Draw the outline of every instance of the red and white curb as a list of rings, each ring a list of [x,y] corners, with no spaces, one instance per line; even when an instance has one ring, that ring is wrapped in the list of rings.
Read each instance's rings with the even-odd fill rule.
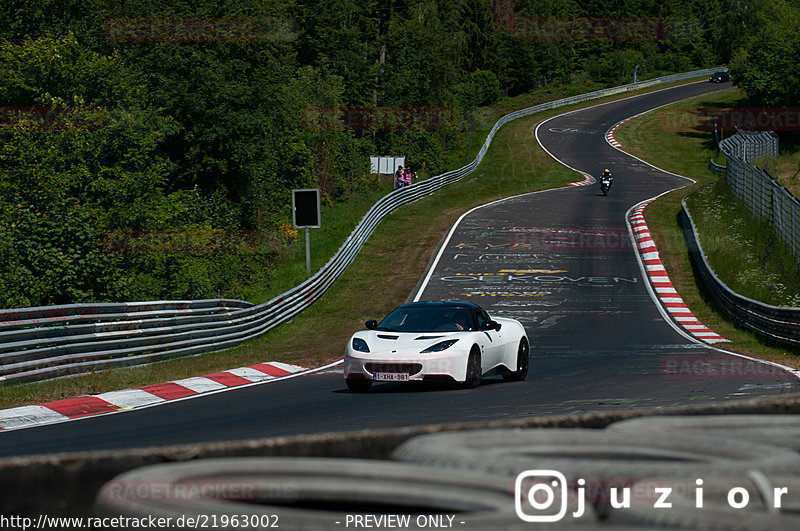
[[[307,370],[303,367],[279,362],[270,362],[218,372],[198,377],[192,377],[165,383],[150,385],[134,389],[130,389],[55,401],[37,405],[21,406],[0,411],[0,430],[9,430],[59,422],[149,406],[220,390],[282,378]]]
[[[618,126],[614,126],[614,128],[613,128],[606,133],[606,139],[608,143],[617,148],[621,147],[621,145],[614,137],[614,129]]]
[[[650,111],[649,110],[644,112],[624,119],[618,122],[611,127],[606,133],[605,138],[608,143],[617,149],[621,149],[621,143],[617,141],[614,135],[615,132],[620,126],[628,121],[638,117]]]
[[[701,323],[694,315],[677,292],[671,282],[659,255],[658,250],[643,216],[643,210],[652,200],[652,199],[639,204],[630,211],[629,221],[636,245],[637,250],[641,258],[650,282],[656,295],[673,320],[691,335],[699,340],[710,344],[729,341],[711,330]]]
[[[658,250],[648,228],[643,215],[643,209],[656,198],[652,198],[637,205],[631,209],[628,218],[633,234],[637,249],[654,292],[662,305],[673,320],[689,334],[699,340],[710,344],[729,341],[703,325],[691,311],[677,292],[671,282],[659,255]],[[605,139],[613,147],[624,152],[614,135],[619,126],[650,111],[649,110],[619,121],[606,132]]]
[[[583,181],[568,183],[567,187],[568,186],[588,186],[596,183],[596,179],[589,174],[581,172],[584,177]]]

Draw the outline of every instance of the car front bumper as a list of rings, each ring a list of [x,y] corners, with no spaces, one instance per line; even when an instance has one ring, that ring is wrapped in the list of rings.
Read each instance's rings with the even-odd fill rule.
[[[378,381],[375,377],[376,373],[403,374],[408,374],[408,381],[438,380],[451,379],[461,383],[465,380],[468,354],[460,351],[451,351],[447,350],[439,353],[419,354],[392,354],[349,352],[344,356],[344,378],[361,378]]]

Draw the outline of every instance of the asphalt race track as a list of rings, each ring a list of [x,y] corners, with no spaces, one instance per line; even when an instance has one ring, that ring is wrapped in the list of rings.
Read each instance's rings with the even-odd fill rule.
[[[568,165],[596,176],[607,166],[616,177],[609,197],[602,197],[598,185],[560,189],[516,197],[471,211],[455,227],[417,297],[421,299],[460,299],[474,301],[497,315],[517,317],[525,325],[532,343],[530,371],[526,382],[505,383],[498,377],[487,378],[474,390],[381,384],[364,396],[347,392],[340,371],[334,370],[141,409],[59,424],[0,433],[0,456],[137,447],[413,425],[643,407],[671,406],[800,391],[797,379],[778,371],[744,371],[740,374],[673,373],[672,368],[734,359],[725,354],[686,338],[665,321],[649,294],[632,248],[624,217],[631,205],[687,183],[684,179],[656,170],[610,147],[603,134],[620,120],[654,107],[730,86],[694,83],[568,114],[546,121],[537,132],[547,150]]]

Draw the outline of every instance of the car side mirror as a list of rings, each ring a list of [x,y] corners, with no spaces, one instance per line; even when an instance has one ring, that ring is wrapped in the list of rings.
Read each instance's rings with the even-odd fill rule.
[[[377,328],[378,324],[377,320],[372,319],[365,322],[365,325],[367,329],[373,330]]]
[[[501,328],[501,327],[500,323],[493,321],[486,321],[488,322],[484,322],[481,328],[486,331],[493,330],[497,330],[498,332]]]

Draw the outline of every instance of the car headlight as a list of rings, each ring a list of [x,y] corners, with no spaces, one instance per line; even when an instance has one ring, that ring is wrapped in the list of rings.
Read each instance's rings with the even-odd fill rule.
[[[353,350],[367,353],[370,352],[369,348],[365,340],[358,338],[352,338],[352,346]]]
[[[438,352],[443,351],[449,348],[459,340],[457,338],[452,340],[448,340],[437,343],[421,351],[421,353],[427,353]]]

